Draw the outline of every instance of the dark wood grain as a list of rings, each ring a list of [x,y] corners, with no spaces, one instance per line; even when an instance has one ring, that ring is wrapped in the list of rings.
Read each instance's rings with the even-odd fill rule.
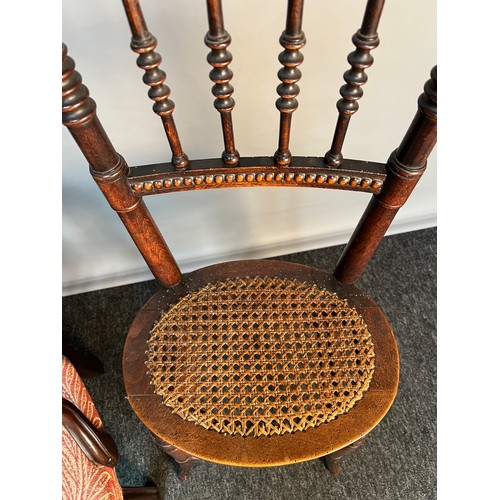
[[[128,166],[125,161],[114,149],[97,116],[95,102],[90,98],[88,89],[83,85],[81,76],[75,69],[75,63],[67,54],[67,48],[63,44],[62,57],[62,120],[90,165],[91,174],[112,208],[116,211],[153,274],[164,287],[176,284],[180,279],[180,271],[175,260],[142,199],[135,195],[128,182]]]
[[[167,74],[159,68],[163,58],[155,50],[157,43],[156,38],[149,32],[138,0],[122,0],[132,34],[131,47],[134,52],[138,53],[137,65],[145,71],[143,82],[150,87],[148,95],[154,102],[153,111],[161,118],[172,153],[172,164],[178,169],[186,168],[190,161],[182,148],[176,125],[173,117],[174,103],[170,98],[171,90],[165,82]]]
[[[426,82],[423,93],[418,100],[418,108],[415,116],[399,147],[391,154],[387,164],[387,178],[380,193],[373,196],[345,249],[336,267],[334,274],[337,279],[344,283],[355,283],[365,268],[397,213],[407,200],[425,170],[427,163],[427,159],[436,144],[437,134],[437,66],[431,70],[431,78]]]
[[[71,361],[71,363],[81,377],[92,378],[104,374],[104,368],[100,360],[97,359],[90,355],[82,353],[82,352],[76,349],[69,343],[65,339],[65,331],[63,328],[62,350],[62,354]]]
[[[331,148],[325,155],[325,162],[332,167],[340,167],[343,160],[342,149],[351,116],[359,109],[358,101],[363,95],[362,85],[366,84],[367,78],[365,70],[373,64],[373,58],[370,52],[380,44],[377,30],[385,0],[368,0],[361,28],[355,33],[352,40],[357,49],[348,55],[348,61],[352,68],[344,73],[345,84],[341,87],[340,92],[342,98],[336,103],[339,113]]]

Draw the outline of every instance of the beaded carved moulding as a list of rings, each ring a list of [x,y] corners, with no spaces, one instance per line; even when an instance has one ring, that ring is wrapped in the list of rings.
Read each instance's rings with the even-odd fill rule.
[[[371,336],[363,319],[353,307],[334,293],[316,285],[295,280],[275,277],[247,277],[224,280],[209,284],[185,296],[161,316],[150,333],[146,362],[149,376],[155,392],[174,413],[207,429],[230,435],[253,436],[271,436],[301,431],[331,421],[350,410],[368,389],[375,367],[375,354]]]

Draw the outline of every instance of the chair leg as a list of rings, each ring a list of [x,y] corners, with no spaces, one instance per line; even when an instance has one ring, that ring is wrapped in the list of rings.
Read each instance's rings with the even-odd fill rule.
[[[324,457],[327,468],[332,475],[336,477],[340,476],[340,459],[345,456],[351,453],[365,442],[366,436],[357,441],[343,448]]]
[[[178,467],[178,476],[180,480],[184,481],[188,479],[191,471],[193,467],[199,459],[183,451],[178,449],[171,445],[165,442],[152,434],[153,439],[158,446],[167,454],[174,459]]]
[[[157,487],[122,487],[123,496],[124,500],[161,500],[160,497],[159,492]]]

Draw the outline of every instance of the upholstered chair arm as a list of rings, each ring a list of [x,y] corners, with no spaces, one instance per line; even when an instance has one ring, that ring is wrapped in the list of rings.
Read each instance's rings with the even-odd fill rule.
[[[106,433],[97,429],[81,411],[72,403],[62,397],[62,424],[80,447],[87,458],[97,465],[112,467],[117,463],[118,457],[118,452],[117,447],[113,439]]]

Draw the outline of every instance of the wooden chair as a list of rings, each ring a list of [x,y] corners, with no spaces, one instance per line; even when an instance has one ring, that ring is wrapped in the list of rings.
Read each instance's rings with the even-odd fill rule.
[[[142,307],[130,328],[123,353],[123,372],[127,398],[141,421],[148,428],[157,444],[181,464],[183,478],[198,458],[235,466],[262,467],[289,464],[324,457],[331,473],[338,474],[338,459],[359,445],[389,410],[397,392],[399,372],[398,350],[392,330],[380,308],[355,285],[400,207],[405,203],[426,168],[426,161],[436,142],[437,98],[437,74],[435,66],[418,101],[418,110],[406,134],[385,164],[342,158],[342,148],[351,117],[358,109],[367,68],[374,62],[370,52],[378,46],[377,30],[384,0],[368,0],[362,24],[351,40],[354,44],[337,105],[339,114],[330,149],[321,157],[292,156],[289,147],[292,116],[298,105],[301,52],[306,40],[301,28],[303,0],[289,0],[282,34],[277,107],[281,119],[277,152],[268,157],[239,157],[232,126],[233,107],[229,46],[231,39],[224,25],[221,0],[207,0],[209,30],[205,37],[216,109],[220,112],[224,145],[222,158],[190,161],[182,147],[173,116],[174,107],[156,49],[156,40],[148,29],[137,0],[123,0],[132,35],[131,49],[139,54],[137,64],[142,69],[154,110],[161,118],[172,153],[171,162],[129,168],[125,160],[116,152],[97,118],[96,106],[63,45],[63,120],[88,161],[92,176],[124,224],[162,289]],[[218,264],[183,275],[144,203],[145,196],[192,190],[257,186],[303,187],[369,193],[373,195],[333,273],[301,265],[270,260],[248,260]]]
[[[79,374],[69,359],[63,355],[62,360],[62,500],[94,499],[121,500],[159,500],[159,493],[157,487],[122,487],[119,482],[114,467],[118,460],[118,451],[115,443],[111,436],[104,431],[102,420]]]

